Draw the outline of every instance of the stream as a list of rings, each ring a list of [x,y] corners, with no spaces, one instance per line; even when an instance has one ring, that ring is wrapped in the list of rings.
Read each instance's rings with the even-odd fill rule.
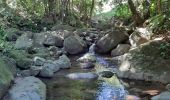
[[[62,70],[56,73],[54,77],[50,79],[41,79],[46,83],[47,87],[47,100],[125,100],[125,97],[129,94],[127,90],[121,83],[118,78],[114,75],[114,76],[108,79],[107,78],[103,79],[105,80],[98,78],[98,80],[73,80],[66,77],[67,74],[78,72],[78,73],[81,72],[85,73],[90,72],[96,72],[96,70],[94,69],[82,69],[79,64],[76,60],[82,56],[84,55],[79,55],[77,56],[69,56],[70,59],[72,63],[72,67],[69,69]],[[89,52],[87,53],[91,53],[95,55],[98,63],[108,66],[110,66],[109,62],[106,61],[102,56],[96,55],[93,51],[93,45],[89,48]],[[137,97],[135,100],[139,100]]]

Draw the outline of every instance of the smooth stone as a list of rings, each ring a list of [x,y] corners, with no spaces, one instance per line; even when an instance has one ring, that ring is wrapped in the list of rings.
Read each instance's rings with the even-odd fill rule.
[[[101,77],[110,78],[114,75],[116,74],[110,71],[101,71],[103,72],[99,72],[99,74]]]
[[[80,63],[81,68],[84,69],[90,69],[95,67],[95,65],[91,62],[88,62],[84,63]]]
[[[83,79],[85,80],[88,79],[86,80],[91,79],[97,79],[98,77],[98,75],[94,73],[72,73],[65,76],[71,79],[77,80],[81,79],[79,80]]]
[[[9,99],[6,100],[46,100],[46,85],[39,79],[32,76],[28,77],[20,78],[16,78],[15,83],[9,91],[8,96],[9,94]]]

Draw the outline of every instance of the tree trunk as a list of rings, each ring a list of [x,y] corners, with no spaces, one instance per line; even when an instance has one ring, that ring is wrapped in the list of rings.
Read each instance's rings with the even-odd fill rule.
[[[92,0],[92,3],[90,13],[90,20],[92,17],[95,5],[95,0]]]
[[[162,14],[162,5],[161,7],[162,3],[161,5],[162,0],[157,0],[157,10],[158,14]]]
[[[142,26],[142,25],[144,22],[144,20],[141,16],[137,11],[135,6],[134,5],[133,1],[132,0],[128,0],[128,3],[133,16],[133,18],[135,22],[136,26]]]

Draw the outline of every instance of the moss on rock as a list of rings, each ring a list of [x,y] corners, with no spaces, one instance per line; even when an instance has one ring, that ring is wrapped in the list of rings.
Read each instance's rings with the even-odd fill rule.
[[[13,76],[12,72],[7,68],[11,67],[9,66],[8,65],[1,57],[0,60],[0,100],[5,93],[6,92],[7,92],[8,87],[9,89],[10,84],[14,77]]]

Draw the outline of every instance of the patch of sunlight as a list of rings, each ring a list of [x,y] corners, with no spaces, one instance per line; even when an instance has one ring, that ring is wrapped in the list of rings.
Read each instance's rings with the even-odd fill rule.
[[[17,7],[17,1],[15,0],[6,0],[6,2],[9,6],[11,8],[16,9]]]

